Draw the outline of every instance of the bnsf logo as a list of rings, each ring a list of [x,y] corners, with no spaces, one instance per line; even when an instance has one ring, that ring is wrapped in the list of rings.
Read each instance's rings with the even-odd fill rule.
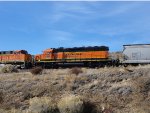
[[[82,55],[82,53],[68,53],[65,55]]]

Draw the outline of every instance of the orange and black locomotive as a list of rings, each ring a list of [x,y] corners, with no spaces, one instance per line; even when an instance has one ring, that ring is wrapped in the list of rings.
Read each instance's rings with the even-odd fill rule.
[[[0,64],[10,64],[15,65],[21,68],[31,68],[32,66],[32,56],[30,54],[29,55],[27,51],[23,50],[17,50],[15,51],[0,51]]]
[[[64,47],[58,48],[52,48],[44,50],[42,54],[35,55],[35,64],[39,66],[48,67],[57,67],[67,65],[82,65],[90,67],[101,66],[106,64],[110,62],[109,55],[109,48],[105,46],[95,46],[93,47],[84,47],[66,48],[62,48]]]

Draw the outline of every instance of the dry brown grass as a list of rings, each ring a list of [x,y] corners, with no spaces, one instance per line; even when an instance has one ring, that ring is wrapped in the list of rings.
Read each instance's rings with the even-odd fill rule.
[[[9,110],[0,109],[0,113],[26,113],[28,112],[24,112],[22,111],[17,109],[13,109]]]
[[[30,107],[31,109],[31,102],[34,97],[37,97],[35,102],[33,109],[37,104],[37,108],[42,109],[40,106],[44,106],[44,110],[47,109],[46,105],[48,98],[46,101],[41,97],[47,97],[51,98],[50,100],[49,98],[50,104],[52,98],[53,103],[51,105],[59,103],[63,98],[67,98],[66,95],[66,91],[73,95],[69,103],[71,103],[70,106],[74,107],[74,96],[80,97],[79,102],[83,103],[83,109],[84,113],[101,113],[105,111],[113,111],[116,113],[124,112],[122,113],[149,113],[150,90],[149,89],[150,71],[149,73],[150,65],[145,66],[141,66],[133,67],[130,66],[126,68],[122,67],[107,67],[96,69],[90,69],[82,68],[82,73],[76,74],[70,73],[70,69],[54,69],[44,70],[40,76],[35,76],[30,73],[30,71],[19,71],[19,73],[0,73],[0,92],[4,92],[2,96],[0,95],[1,100],[3,100],[0,107],[3,111],[11,113],[10,110],[18,112],[27,113],[25,112],[31,113]],[[126,94],[120,92],[120,87],[122,91],[126,91],[126,87],[131,87],[131,92]],[[73,110],[71,111],[74,113],[74,108],[68,108]]]
[[[58,106],[60,113],[83,113],[84,106],[83,103],[82,98],[79,96],[71,95],[67,95],[63,97],[62,98],[58,103]]]
[[[0,92],[0,104],[3,102],[4,96],[3,92]]]
[[[0,70],[1,73],[7,73],[18,72],[17,68],[15,66],[11,65],[6,65],[0,68]]]
[[[131,105],[133,109],[133,112],[138,113],[149,113],[150,109],[150,94],[149,96],[150,90],[150,76],[148,75],[144,76],[142,76],[134,79],[133,86],[135,88],[134,92],[132,96],[133,101],[130,103],[130,107]]]
[[[33,97],[35,98],[31,98],[29,102],[30,102],[29,110],[27,111],[34,113],[57,113],[58,111],[56,105],[52,100],[52,98],[48,97]]]

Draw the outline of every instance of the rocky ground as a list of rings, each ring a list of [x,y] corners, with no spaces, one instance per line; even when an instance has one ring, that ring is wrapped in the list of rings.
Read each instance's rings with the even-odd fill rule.
[[[126,68],[122,67],[108,67],[96,69],[88,69],[86,68],[78,69],[79,73],[75,73],[70,69],[55,69],[43,70],[42,74],[36,75],[31,74],[29,70],[19,70],[19,72],[7,73],[0,72],[0,113],[23,113],[21,112],[28,113],[56,113],[54,112],[63,113],[81,113],[81,112],[73,110],[68,112],[63,111],[62,105],[60,101],[66,96],[68,96],[72,95],[71,98],[75,97],[78,101],[80,106],[84,102],[84,110],[80,110],[84,113],[150,113],[150,64],[145,66],[129,67]],[[46,109],[49,107],[42,107],[45,106],[50,106],[49,102],[50,103],[57,106],[54,107],[59,109],[51,111],[45,111],[42,109]],[[70,109],[74,109],[73,106],[77,107],[73,104]],[[80,97],[81,99],[76,98]]]

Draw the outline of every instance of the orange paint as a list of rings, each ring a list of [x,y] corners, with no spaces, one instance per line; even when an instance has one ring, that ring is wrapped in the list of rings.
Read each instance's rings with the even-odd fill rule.
[[[24,50],[16,50],[18,51],[13,51],[13,53],[11,54],[0,54],[0,62],[2,63],[9,62],[7,63],[12,62],[31,62],[32,60],[32,58],[30,54],[26,54],[20,53]]]
[[[64,60],[71,59],[106,59],[110,56],[109,55],[108,51],[93,51],[77,52],[58,52],[54,53],[52,49],[48,49],[44,51],[43,50],[43,54],[36,55],[35,58],[36,61],[39,61],[44,60],[42,61],[46,60],[50,60],[52,61],[55,60],[53,61],[62,60],[66,59]]]

